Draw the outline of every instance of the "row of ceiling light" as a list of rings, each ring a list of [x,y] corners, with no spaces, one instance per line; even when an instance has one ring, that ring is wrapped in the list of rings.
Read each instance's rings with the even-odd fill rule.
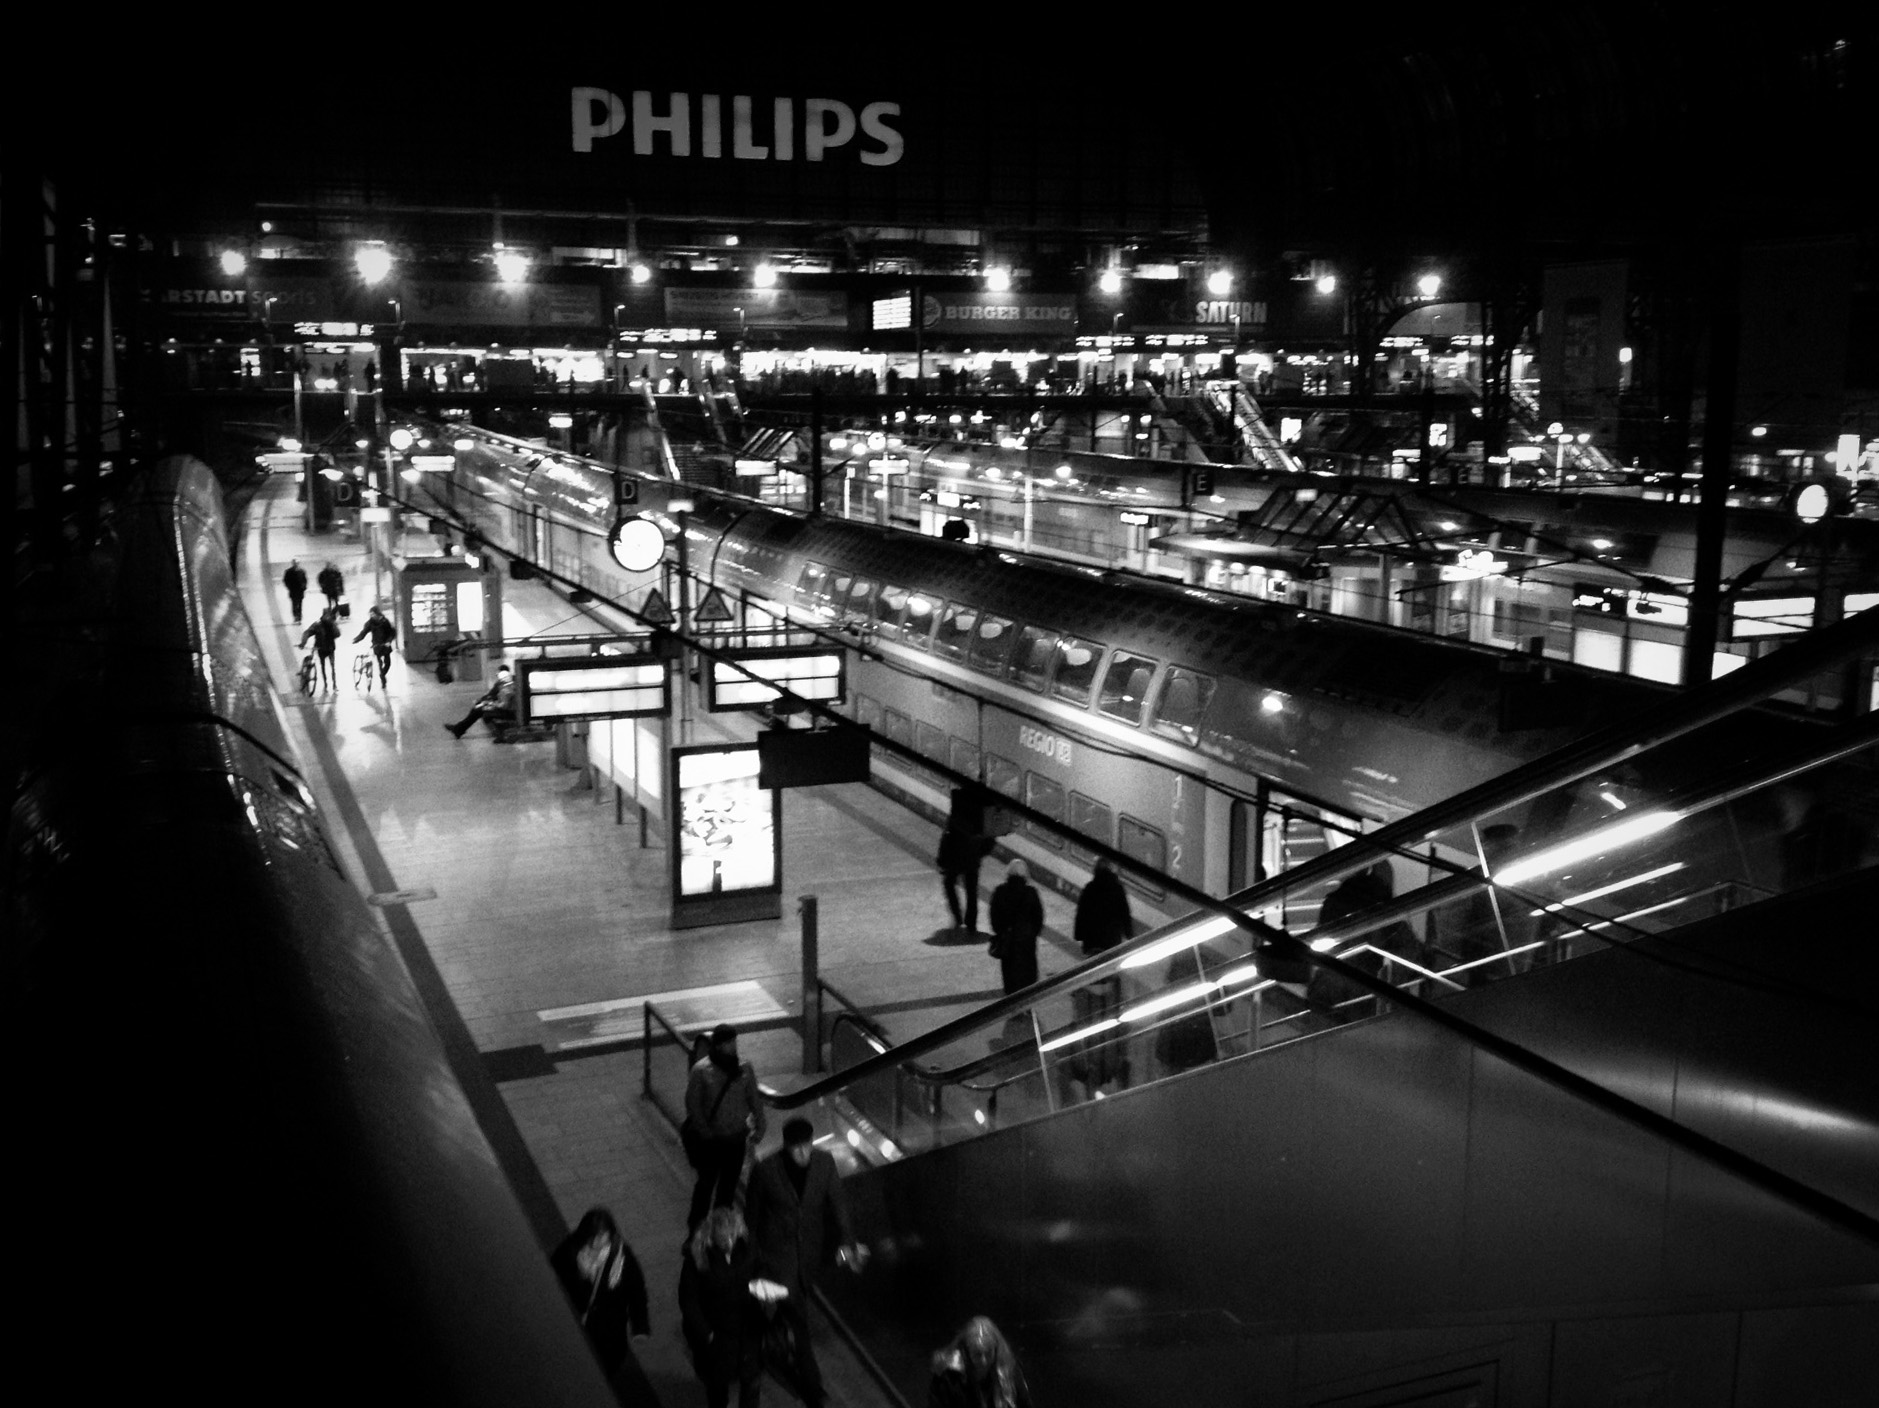
[[[388,277],[394,265],[393,255],[381,244],[366,244],[355,250],[353,262],[362,280],[370,287]],[[494,247],[493,260],[501,280],[506,283],[524,282],[532,263],[527,253],[498,244]],[[1211,296],[1222,299],[1232,292],[1237,279],[1229,268],[1215,268],[1206,276],[1206,289]],[[996,265],[983,272],[987,288],[999,293],[1010,289],[1014,273],[1008,266]],[[232,278],[246,271],[247,258],[240,250],[227,249],[220,256],[221,268]],[[1106,295],[1117,295],[1123,290],[1124,276],[1120,268],[1110,267],[1099,276],[1099,288]],[[779,270],[766,261],[756,266],[751,277],[755,288],[775,287]],[[1415,283],[1421,298],[1434,299],[1444,283],[1440,275],[1425,272]],[[649,283],[653,270],[643,262],[634,259],[627,266],[633,284]],[[1335,293],[1339,285],[1335,275],[1324,274],[1315,279],[1315,290],[1324,295]]]

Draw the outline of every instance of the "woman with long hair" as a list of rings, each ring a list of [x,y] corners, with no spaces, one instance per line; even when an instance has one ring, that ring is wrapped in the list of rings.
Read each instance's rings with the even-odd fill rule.
[[[688,1242],[682,1261],[679,1297],[684,1332],[698,1377],[705,1388],[707,1408],[728,1408],[732,1382],[737,1383],[739,1408],[758,1408],[762,1359],[763,1315],[751,1288],[757,1271],[743,1216],[735,1207],[719,1207],[707,1213]]]
[[[551,1256],[551,1263],[594,1351],[610,1381],[616,1385],[638,1379],[629,1340],[649,1335],[648,1297],[641,1267],[610,1213],[604,1207],[591,1208]]]
[[[1032,1408],[1032,1400],[1014,1352],[994,1323],[988,1317],[976,1316],[969,1320],[950,1344],[933,1355],[929,1392],[928,1408]]]

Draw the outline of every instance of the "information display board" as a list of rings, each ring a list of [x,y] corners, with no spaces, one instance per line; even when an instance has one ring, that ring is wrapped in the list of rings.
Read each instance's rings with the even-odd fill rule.
[[[519,662],[519,708],[522,723],[642,717],[668,714],[670,707],[669,669],[667,661],[648,655],[603,655],[590,657],[526,659]]]
[[[756,743],[676,748],[669,753],[672,927],[676,929],[781,917],[781,793],[759,787],[759,755]]]
[[[781,699],[780,690],[763,681],[775,681],[802,699],[832,703],[845,699],[845,651],[839,648],[799,649],[778,647],[727,651],[722,659],[714,659],[706,676],[708,712],[725,712],[764,709]]]

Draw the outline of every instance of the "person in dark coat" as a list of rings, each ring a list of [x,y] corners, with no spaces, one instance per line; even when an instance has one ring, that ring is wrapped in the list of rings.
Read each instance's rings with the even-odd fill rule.
[[[1105,859],[1097,859],[1090,882],[1079,896],[1074,919],[1074,937],[1085,957],[1090,957],[1114,947],[1133,936],[1134,924],[1127,893],[1112,864]]]
[[[622,1381],[636,1384],[640,1377],[633,1363],[630,1340],[646,1338],[650,1333],[647,1290],[641,1268],[609,1212],[597,1206],[589,1210],[572,1233],[562,1241],[551,1256],[551,1264],[609,1380],[618,1390]]]
[[[768,1121],[753,1066],[739,1059],[736,1028],[723,1023],[712,1031],[706,1051],[691,1067],[686,1094],[686,1123],[693,1133],[687,1151],[697,1150],[694,1166],[698,1174],[688,1214],[688,1228],[698,1228],[711,1206],[725,1207],[734,1202],[749,1140],[762,1140]]]
[[[320,617],[306,628],[300,640],[302,647],[311,641],[317,658],[321,678],[326,687],[337,689],[337,684],[334,657],[340,634],[335,611],[330,607],[323,611]]]
[[[1211,1014],[1198,999],[1193,1010],[1164,1024],[1156,1034],[1155,1053],[1168,1074],[1175,1074],[1214,1062],[1218,1053],[1215,1030]],[[1171,989],[1202,979],[1202,970],[1199,957],[1194,949],[1185,949],[1174,955],[1166,972],[1166,986]]]
[[[1037,940],[1043,926],[1043,908],[1038,892],[1028,881],[1028,867],[1022,859],[1013,859],[1007,867],[1007,879],[991,894],[990,919],[993,935],[992,953],[1000,961],[1004,993],[1012,994],[1038,981]]]
[[[992,845],[991,839],[949,824],[941,834],[937,858],[946,898],[956,930],[976,933],[979,901],[980,864]],[[963,886],[963,902],[960,892]]]
[[[930,1370],[928,1408],[1031,1408],[1032,1400],[1021,1369],[1008,1342],[990,1319],[975,1315],[946,1346],[934,1354]]]
[[[1072,932],[1084,956],[1093,957],[1133,937],[1134,924],[1127,893],[1111,862],[1098,858],[1090,881],[1079,896]],[[1110,1083],[1128,1084],[1129,1074],[1125,1048],[1112,1035],[1089,1041],[1067,1061],[1067,1074],[1093,1091]],[[1082,1026],[1119,1015],[1121,1007],[1121,975],[1113,972],[1072,993],[1075,1020]]]
[[[377,661],[381,685],[386,684],[396,631],[392,623],[383,613],[378,605],[374,603],[360,631],[353,639],[354,645],[370,636],[372,651]]]
[[[493,723],[512,723],[516,720],[515,703],[516,688],[513,671],[505,661],[498,666],[495,679],[490,688],[472,704],[464,718],[453,724],[447,723],[443,726],[460,740],[468,729],[480,718],[487,718]]]
[[[743,1216],[733,1207],[714,1208],[691,1235],[683,1255],[678,1295],[684,1336],[691,1353],[695,1371],[705,1389],[707,1408],[728,1408],[732,1383],[737,1384],[739,1408],[758,1408],[762,1368],[763,1311],[750,1290],[758,1271]]]
[[[783,1125],[783,1148],[758,1163],[752,1172],[746,1195],[746,1209],[754,1241],[758,1275],[785,1286],[790,1294],[775,1307],[778,1317],[791,1321],[799,1351],[798,1364],[803,1400],[812,1406],[822,1401],[823,1388],[809,1335],[806,1298],[833,1246],[836,1258],[846,1263],[856,1257],[838,1170],[831,1154],[815,1149],[813,1125],[799,1116]]]
[[[304,570],[295,558],[283,574],[283,583],[289,596],[294,624],[302,623],[303,602],[309,581]]]
[[[319,587],[329,602],[329,606],[336,607],[344,591],[343,575],[330,560],[319,573],[317,579]]]
[[[1344,879],[1326,895],[1314,933],[1340,925],[1392,900],[1395,880],[1387,859]],[[1420,964],[1424,961],[1422,945],[1409,925],[1399,919],[1354,941],[1372,946],[1344,957],[1344,961],[1375,977],[1385,975],[1386,955]],[[1341,1008],[1346,1016],[1368,1015],[1375,1005],[1357,1001],[1371,995],[1368,990],[1339,975],[1314,967],[1306,989],[1310,1001],[1319,1008]],[[1389,974],[1398,984],[1415,979],[1414,972],[1404,969]],[[1341,948],[1354,947],[1349,940]]]

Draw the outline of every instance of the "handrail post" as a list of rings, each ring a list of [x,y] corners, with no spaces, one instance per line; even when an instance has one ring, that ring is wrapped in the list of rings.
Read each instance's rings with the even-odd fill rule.
[[[646,1098],[652,1098],[652,1011],[651,1002],[642,1004],[643,1037],[642,1042],[642,1095]]]
[[[819,982],[819,946],[818,901],[815,895],[800,896],[801,936],[801,971],[802,999],[801,1003],[802,1071],[806,1074],[820,1073],[823,1069],[822,1045],[823,1015],[822,993]]]

